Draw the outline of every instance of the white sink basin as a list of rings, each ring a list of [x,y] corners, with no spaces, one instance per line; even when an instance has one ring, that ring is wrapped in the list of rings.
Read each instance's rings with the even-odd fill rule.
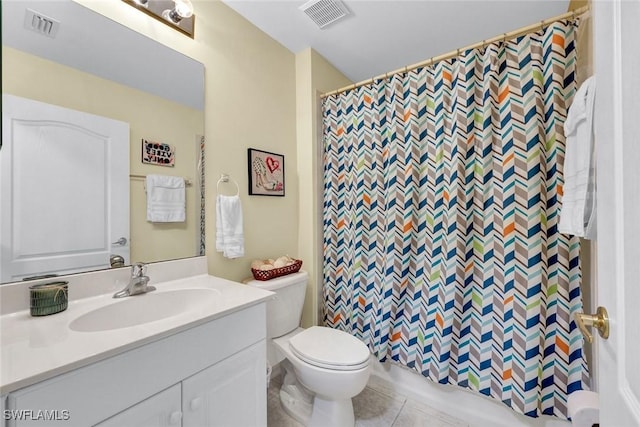
[[[73,320],[69,325],[70,329],[80,332],[95,332],[125,328],[156,321],[175,316],[191,311],[200,311],[215,304],[221,292],[213,289],[182,289],[167,291],[156,291],[134,296],[126,297],[121,300],[89,312]]]

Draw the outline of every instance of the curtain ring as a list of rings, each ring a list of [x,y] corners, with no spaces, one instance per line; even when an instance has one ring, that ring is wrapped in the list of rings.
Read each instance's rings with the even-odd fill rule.
[[[503,43],[506,43],[507,42],[507,38],[508,38],[506,31],[503,35]]]

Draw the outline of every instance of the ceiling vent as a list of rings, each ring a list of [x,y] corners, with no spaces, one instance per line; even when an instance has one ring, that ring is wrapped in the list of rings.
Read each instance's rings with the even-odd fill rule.
[[[28,29],[51,38],[55,38],[61,22],[30,9],[26,9],[24,27]]]
[[[338,0],[312,0],[300,6],[300,9],[312,19],[321,29],[343,18],[349,14],[349,11],[345,5],[345,4]]]

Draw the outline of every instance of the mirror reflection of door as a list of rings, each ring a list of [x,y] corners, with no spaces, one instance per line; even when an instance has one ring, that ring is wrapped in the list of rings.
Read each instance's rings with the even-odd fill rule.
[[[2,94],[10,94],[129,123],[129,138],[130,174],[140,177],[150,174],[162,174],[185,177],[195,184],[186,188],[187,222],[172,224],[157,224],[146,221],[145,179],[129,178],[129,219],[130,233],[127,237],[130,257],[126,262],[114,257],[114,266],[136,262],[155,262],[194,256],[202,254],[204,215],[201,208],[205,190],[198,191],[204,180],[197,166],[203,147],[199,135],[204,135],[204,65],[190,57],[117,22],[92,9],[96,2],[25,0],[0,2],[2,29]],[[176,162],[172,169],[140,163],[141,139],[163,142],[176,147]],[[34,12],[59,21],[61,26],[53,38],[25,26],[25,19]],[[115,235],[109,243],[117,242],[124,235]],[[7,281],[0,278],[0,286]]]
[[[129,128],[127,123],[6,94],[3,97],[3,146],[0,152],[0,281],[5,282],[46,274],[63,274],[110,267],[110,256],[117,255],[129,262]]]

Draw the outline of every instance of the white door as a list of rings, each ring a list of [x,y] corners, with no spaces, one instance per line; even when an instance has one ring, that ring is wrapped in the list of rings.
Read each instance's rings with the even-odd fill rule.
[[[610,338],[605,340],[596,335],[597,345],[597,381],[601,408],[600,425],[613,427],[640,426],[640,298],[640,0],[612,1],[593,1],[594,15],[595,74],[597,79],[595,125],[597,157],[597,189],[598,193],[597,254],[598,259],[597,304],[606,308],[610,318]]]
[[[111,253],[121,255],[129,263],[129,124],[122,122],[10,95],[2,94],[2,145],[0,152],[0,281],[5,282],[46,274],[64,274],[108,267]],[[115,243],[122,238],[127,239],[125,244]]]
[[[266,425],[266,351],[264,342],[260,342],[202,371],[183,381],[183,427],[194,427],[207,426],[211,427],[250,426],[260,427]]]

